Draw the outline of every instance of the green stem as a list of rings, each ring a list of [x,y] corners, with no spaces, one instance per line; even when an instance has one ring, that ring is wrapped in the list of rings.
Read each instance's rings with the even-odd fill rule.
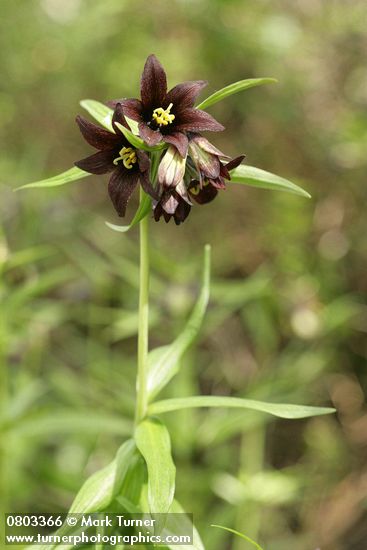
[[[139,303],[138,345],[138,361],[137,384],[136,388],[137,394],[135,419],[136,425],[146,416],[148,404],[147,379],[148,355],[148,333],[149,311],[149,305],[148,301],[149,295],[149,255],[148,232],[148,216],[140,221],[140,280]],[[140,192],[140,202],[144,198],[142,189]]]

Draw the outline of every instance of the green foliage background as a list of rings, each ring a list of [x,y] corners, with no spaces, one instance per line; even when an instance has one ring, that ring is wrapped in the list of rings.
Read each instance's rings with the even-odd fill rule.
[[[167,397],[209,393],[309,404],[334,404],[339,416],[299,421],[277,421],[249,412],[188,411],[172,414],[169,424],[178,471],[178,495],[185,508],[193,513],[208,549],[249,548],[245,541],[208,526],[215,522],[235,528],[262,542],[267,550],[364,550],[366,534],[366,413],[364,391],[366,384],[366,260],[365,185],[367,134],[366,3],[362,0],[348,2],[313,0],[151,0],[1,0],[0,9],[0,231],[1,292],[0,345],[2,408],[1,456],[3,471],[0,493],[3,509],[30,511],[66,510],[82,481],[92,472],[108,463],[130,428],[134,402],[136,315],[138,276],[136,230],[127,235],[112,233],[103,222],[119,223],[106,194],[106,179],[94,176],[62,188],[12,193],[16,186],[63,171],[89,152],[74,123],[81,98],[105,99],[137,95],[140,75],[146,55],[155,53],[168,71],[170,85],[186,79],[209,79],[208,94],[238,79],[267,76],[277,78],[280,83],[247,91],[209,109],[228,129],[213,138],[217,146],[234,156],[245,152],[248,163],[295,180],[312,194],[313,200],[231,185],[213,204],[195,208],[183,227],[151,223],[152,259],[152,346],[168,343],[177,333],[189,313],[199,287],[202,246],[208,242],[213,246],[214,282],[210,308],[200,345],[186,356],[180,376],[168,387]]]

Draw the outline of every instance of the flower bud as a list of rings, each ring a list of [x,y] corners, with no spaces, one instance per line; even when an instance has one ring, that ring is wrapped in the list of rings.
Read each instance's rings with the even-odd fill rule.
[[[185,171],[186,163],[186,158],[182,158],[175,147],[169,146],[167,150],[160,163],[158,170],[158,181],[160,185],[166,188],[169,187],[176,187],[183,179]]]

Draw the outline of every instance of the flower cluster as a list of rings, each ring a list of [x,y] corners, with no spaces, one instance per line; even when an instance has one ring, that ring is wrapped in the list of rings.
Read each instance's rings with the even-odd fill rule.
[[[113,132],[103,129],[78,116],[76,120],[83,136],[90,145],[97,149],[97,153],[75,163],[79,168],[93,174],[111,173],[108,189],[110,197],[118,214],[124,217],[127,204],[138,183],[152,197],[155,221],[163,218],[167,223],[172,217],[177,225],[186,219],[193,203],[204,204],[213,200],[220,189],[225,189],[225,180],[230,180],[230,171],[241,163],[243,156],[232,159],[223,153],[200,134],[205,131],[221,132],[225,128],[205,111],[195,108],[194,104],[200,92],[207,85],[206,81],[190,81],[179,84],[167,92],[167,83],[166,74],[162,66],[154,55],[150,55],[146,61],[141,80],[141,100],[135,98],[114,100],[107,103],[114,109],[112,121]],[[133,146],[118,126],[129,128],[126,118],[138,123],[139,136],[149,148],[164,142],[168,147],[163,151],[159,164],[157,182],[150,182],[150,154]]]

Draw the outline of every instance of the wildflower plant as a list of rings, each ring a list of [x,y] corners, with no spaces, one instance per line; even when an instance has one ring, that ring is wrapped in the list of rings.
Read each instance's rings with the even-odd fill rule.
[[[259,85],[274,82],[274,79],[264,78],[242,80],[217,91],[195,106],[197,98],[207,84],[203,81],[189,81],[177,85],[167,92],[166,72],[153,54],[146,61],[141,80],[140,98],[122,98],[102,103],[92,100],[84,100],[80,103],[98,124],[77,115],[76,121],[85,140],[95,151],[84,159],[76,161],[73,168],[55,177],[21,186],[25,188],[56,186],[94,174],[99,175],[109,173],[108,194],[118,215],[125,216],[129,200],[138,185],[140,190],[140,204],[129,225],[106,224],[113,230],[124,233],[138,224],[140,229],[140,262],[139,319],[137,360],[135,427],[130,439],[124,441],[110,464],[93,475],[84,483],[71,506],[70,512],[87,513],[106,511],[155,513],[184,512],[175,496],[176,471],[171,452],[170,436],[163,419],[165,414],[185,408],[214,407],[249,409],[288,419],[296,419],[331,413],[335,409],[257,401],[243,398],[205,395],[159,400],[158,395],[179,370],[182,356],[198,335],[209,299],[210,273],[210,246],[205,246],[201,292],[185,327],[173,342],[153,350],[148,348],[149,282],[149,217],[167,222],[173,219],[177,226],[186,220],[193,206],[201,206],[211,202],[228,186],[240,184],[288,192],[308,198],[308,193],[290,181],[260,169],[243,164],[244,154],[234,159],[214,145],[201,133],[224,131],[224,127],[205,110],[230,95]],[[195,527],[192,549],[199,550],[205,548]],[[63,526],[59,532],[66,534],[69,527]]]

